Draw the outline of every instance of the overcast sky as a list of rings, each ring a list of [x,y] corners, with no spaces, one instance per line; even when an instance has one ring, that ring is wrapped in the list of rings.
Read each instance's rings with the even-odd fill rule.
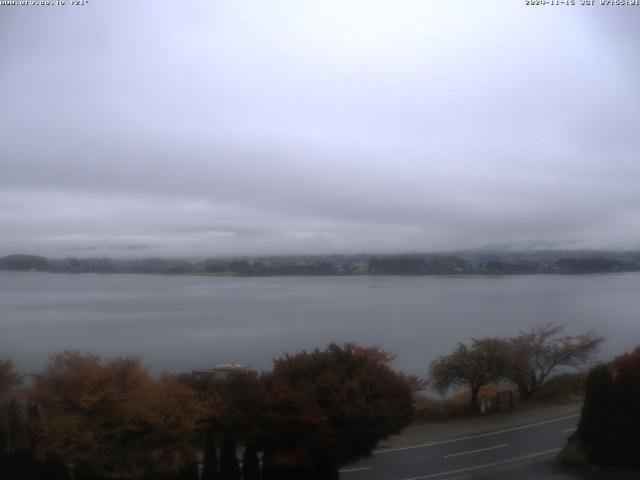
[[[239,254],[433,251],[494,245],[541,245],[562,248],[640,248],[640,7],[525,6],[523,1],[338,0],[145,2],[92,0],[84,7],[73,7],[68,0],[66,7],[0,6],[0,254],[20,252],[56,256],[234,255]]]

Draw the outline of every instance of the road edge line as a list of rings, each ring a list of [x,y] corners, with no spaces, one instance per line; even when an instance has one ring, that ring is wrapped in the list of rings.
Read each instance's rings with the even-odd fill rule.
[[[563,421],[572,418],[579,417],[580,413],[574,414],[554,419],[516,427],[469,436],[446,440],[402,447],[376,450],[372,452],[372,455],[376,455],[381,454],[412,449],[423,448],[450,443],[495,435],[531,428],[542,425]]]
[[[559,452],[561,448],[548,450],[514,458],[471,467],[467,467],[460,469],[420,476],[401,479],[402,480],[423,480],[436,477],[477,470],[503,464],[515,462],[549,454]]]

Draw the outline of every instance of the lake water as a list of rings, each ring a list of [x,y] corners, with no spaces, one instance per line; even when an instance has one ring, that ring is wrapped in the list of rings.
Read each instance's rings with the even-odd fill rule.
[[[232,361],[248,364],[259,370],[268,369],[275,357],[336,342],[354,341],[363,345],[377,345],[397,355],[395,366],[409,373],[424,375],[434,357],[449,352],[458,342],[481,336],[508,336],[537,323],[548,321],[564,323],[570,334],[593,330],[607,337],[600,357],[608,358],[640,344],[640,274],[570,276],[538,275],[497,277],[284,277],[254,278],[221,277],[20,273],[0,272],[0,358],[12,357],[24,374],[39,371],[49,354],[66,349],[88,350],[105,355],[137,355],[156,372],[163,370],[177,372]]]

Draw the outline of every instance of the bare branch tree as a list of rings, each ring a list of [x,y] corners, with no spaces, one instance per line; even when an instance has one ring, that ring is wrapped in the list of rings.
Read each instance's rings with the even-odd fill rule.
[[[578,367],[586,363],[593,358],[604,339],[591,332],[574,336],[562,335],[566,327],[551,323],[544,323],[534,327],[528,331],[521,331],[519,335],[509,341],[510,346],[509,353],[509,377],[518,387],[521,398],[531,398],[554,370],[564,367]]]

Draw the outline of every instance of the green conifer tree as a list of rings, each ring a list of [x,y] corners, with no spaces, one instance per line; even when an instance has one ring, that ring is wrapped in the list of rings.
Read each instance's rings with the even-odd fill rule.
[[[0,460],[1,462],[4,458],[7,452],[7,440],[4,428],[4,427],[1,422],[0,425]]]
[[[612,409],[613,377],[611,369],[604,364],[591,369],[587,379],[585,399],[576,435],[582,445],[586,447],[587,456],[591,462],[601,464],[606,462],[607,457]]]
[[[8,417],[8,450],[11,452],[16,452],[25,447],[26,437],[23,420],[20,411],[20,407],[13,397],[9,406]]]
[[[235,444],[231,434],[227,429],[223,436],[223,438],[220,453],[220,463],[219,480],[241,480],[241,476],[240,469],[236,453]]]
[[[638,448],[640,444],[640,400],[640,347],[633,352],[618,358],[614,363],[615,374],[613,392],[613,413],[610,427],[609,450],[609,463],[616,465],[622,465],[632,467],[640,466],[640,452]]]
[[[30,402],[27,409],[27,447],[31,452],[35,452],[37,447],[37,441],[36,424],[40,416],[40,412],[39,407],[35,402]]]
[[[69,470],[65,463],[62,459],[54,457],[49,457],[40,463],[38,470],[38,479],[55,480],[69,480]]]
[[[260,480],[260,469],[259,462],[257,454],[257,450],[251,444],[245,448],[243,455],[242,468],[242,480]]]
[[[273,453],[268,449],[264,451],[262,458],[261,474],[262,480],[278,480],[274,470],[272,461]]]
[[[218,480],[218,458],[216,449],[215,436],[213,430],[209,428],[206,434],[203,461],[202,480]]]

